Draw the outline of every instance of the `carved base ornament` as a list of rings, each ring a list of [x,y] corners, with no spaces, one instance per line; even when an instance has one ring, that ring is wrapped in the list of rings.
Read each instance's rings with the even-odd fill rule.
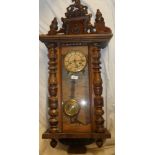
[[[101,49],[105,48],[108,44],[113,35],[111,29],[105,26],[105,22],[101,12],[98,8],[96,15],[95,23],[91,25],[91,20],[92,14],[88,14],[88,7],[81,4],[80,0],[72,0],[73,4],[67,7],[67,11],[65,14],[65,18],[62,18],[62,28],[58,29],[58,25],[57,18],[54,18],[51,23],[49,32],[39,36],[40,41],[44,43],[47,47],[49,60],[48,65],[49,74],[48,81],[48,96],[49,104],[48,113],[49,115],[48,120],[49,126],[46,132],[42,135],[43,139],[51,139],[51,147],[55,148],[58,142],[69,146],[68,153],[86,153],[86,147],[84,146],[96,142],[97,147],[102,147],[106,139],[111,137],[109,131],[105,128],[103,114],[104,116],[104,98],[102,95],[104,90],[101,75],[101,63],[100,59],[101,53]]]

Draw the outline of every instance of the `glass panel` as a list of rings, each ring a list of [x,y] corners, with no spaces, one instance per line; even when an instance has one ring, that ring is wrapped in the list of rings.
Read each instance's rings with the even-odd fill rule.
[[[84,46],[80,47],[63,47],[62,50],[62,96],[63,116],[63,132],[68,132],[72,131],[79,132],[87,132],[91,131],[90,120],[90,110],[89,91],[89,87],[88,66],[88,47]]]

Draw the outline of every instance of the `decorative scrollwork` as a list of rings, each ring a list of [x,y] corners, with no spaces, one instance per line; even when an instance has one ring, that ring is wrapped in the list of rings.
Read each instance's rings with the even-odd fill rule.
[[[100,33],[104,34],[109,33],[111,33],[111,29],[105,26],[105,22],[103,17],[102,14],[99,9],[97,10],[96,17],[94,25],[91,22],[91,20],[92,14],[88,14],[88,7],[81,4],[80,0],[72,0],[73,4],[68,7],[67,6],[67,11],[65,14],[66,18],[61,18],[62,22],[63,22],[62,27],[59,31],[58,28],[58,23],[56,18],[55,17],[50,26],[50,30],[48,33],[48,35],[55,35],[59,33],[66,34],[85,34],[92,33],[90,34]]]
[[[88,7],[81,4],[80,0],[72,0],[72,2],[76,2],[72,5],[70,5],[67,9],[67,13],[66,11],[65,16],[68,18],[75,17],[79,17],[84,16],[88,14],[88,10],[87,12],[88,8]]]

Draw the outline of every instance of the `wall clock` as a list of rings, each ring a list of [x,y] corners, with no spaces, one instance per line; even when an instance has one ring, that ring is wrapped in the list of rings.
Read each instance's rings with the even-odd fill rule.
[[[64,18],[62,18],[62,28],[58,29],[58,23],[56,18],[54,18],[50,26],[50,30],[47,34],[43,34],[39,36],[40,41],[44,43],[48,49],[49,67],[48,66],[49,71],[48,86],[49,94],[48,98],[49,104],[48,115],[49,127],[46,132],[42,134],[43,139],[51,139],[51,145],[54,149],[58,142],[69,145],[68,152],[71,153],[86,153],[86,145],[96,142],[97,146],[101,147],[106,139],[111,137],[110,133],[104,126],[104,117],[103,119],[104,111],[104,99],[102,95],[103,90],[102,85],[100,54],[101,49],[106,47],[112,37],[112,32],[110,28],[106,27],[102,14],[99,9],[97,10],[94,24],[91,24],[91,19],[92,15],[88,13],[88,7],[81,4],[80,0],[72,0],[73,4],[68,7]]]

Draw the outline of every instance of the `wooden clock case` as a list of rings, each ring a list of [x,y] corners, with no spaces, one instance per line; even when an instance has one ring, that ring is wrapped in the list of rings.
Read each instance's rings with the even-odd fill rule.
[[[72,0],[74,3],[67,8],[67,12],[65,14],[66,18],[61,19],[63,23],[62,28],[58,31],[58,23],[56,18],[54,18],[50,26],[48,34],[39,36],[40,41],[44,43],[48,49],[49,67],[48,66],[49,72],[48,86],[49,94],[49,112],[48,110],[49,118],[49,127],[45,133],[42,136],[43,139],[51,139],[51,143],[50,143],[53,148],[56,147],[58,140],[62,143],[70,146],[68,152],[73,153],[82,153],[86,152],[86,148],[82,146],[96,142],[97,146],[101,147],[106,139],[111,137],[110,133],[104,126],[104,120],[103,116],[104,112],[103,108],[104,106],[104,99],[102,95],[102,83],[100,61],[101,49],[105,48],[112,37],[112,33],[111,29],[105,26],[104,19],[99,9],[97,10],[96,17],[94,25],[90,23],[92,15],[88,14],[88,10],[87,6],[83,6],[79,0]],[[62,107],[62,99],[61,94],[63,90],[62,89],[61,63],[60,65],[61,57],[62,47],[71,47],[73,46],[87,46],[89,55],[88,63],[89,75],[89,91],[90,105],[91,127],[91,132],[83,132],[81,128],[81,132],[63,132],[63,128]]]

